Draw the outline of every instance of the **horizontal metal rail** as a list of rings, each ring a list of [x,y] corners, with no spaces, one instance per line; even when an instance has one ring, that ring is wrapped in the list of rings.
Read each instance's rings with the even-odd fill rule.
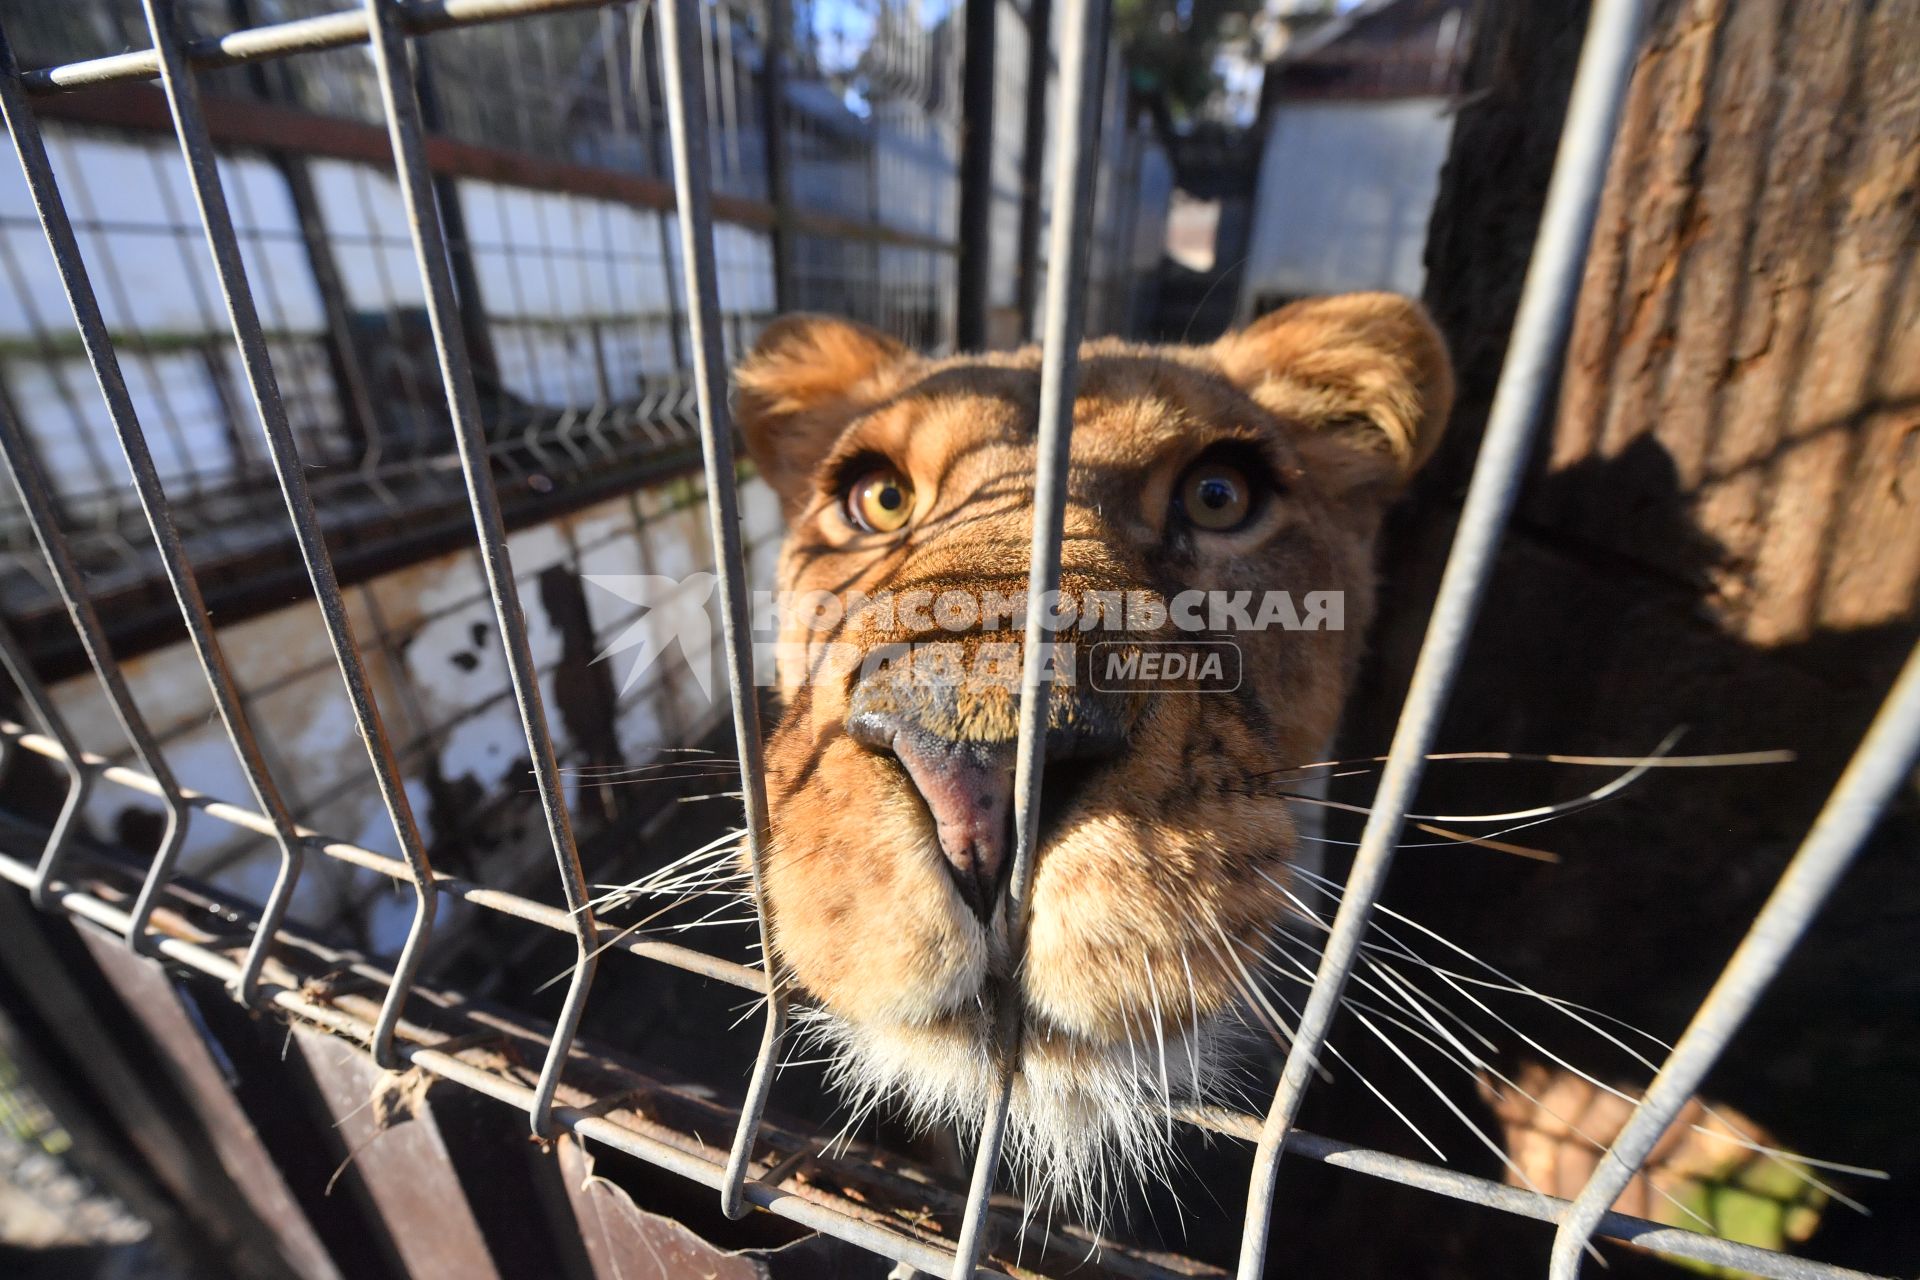
[[[345,48],[368,43],[373,27],[365,11],[347,11],[246,29],[190,42],[183,47],[186,60],[198,70],[216,70],[285,56]],[[624,0],[410,0],[397,6],[396,20],[403,35],[411,36],[521,17],[601,7]],[[158,78],[162,69],[158,51],[149,48],[33,71],[22,78],[29,93],[61,92],[88,87]]]

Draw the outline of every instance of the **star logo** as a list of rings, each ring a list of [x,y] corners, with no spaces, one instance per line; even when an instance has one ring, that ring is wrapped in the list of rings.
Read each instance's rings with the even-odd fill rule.
[[[645,610],[594,659],[597,663],[629,650],[637,650],[620,692],[629,692],[654,663],[677,642],[705,698],[712,700],[712,670],[713,626],[707,606],[718,580],[711,572],[696,572],[680,580],[660,575],[584,575],[587,581]]]

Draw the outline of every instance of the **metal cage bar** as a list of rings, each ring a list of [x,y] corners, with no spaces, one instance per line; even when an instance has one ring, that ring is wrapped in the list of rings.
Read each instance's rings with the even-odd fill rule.
[[[305,479],[304,466],[285,411],[201,107],[194,72],[185,61],[174,24],[173,0],[143,0],[148,24],[161,65],[162,78],[215,271],[268,453],[348,696],[356,729],[366,748],[380,796],[410,874],[416,900],[414,913],[371,1045],[378,1064],[389,1069],[397,1062],[391,1049],[394,1030],[432,930],[437,900],[427,853],[382,716],[372,692],[361,651]]]
[[[426,306],[446,401],[452,421],[495,619],[499,627],[518,714],[576,940],[576,960],[530,1110],[530,1122],[536,1137],[550,1136],[553,1099],[580,1020],[599,956],[599,933],[574,837],[512,567],[484,429],[480,421],[473,373],[467,354],[441,222],[425,151],[420,105],[408,67],[408,49],[390,0],[365,0],[365,14],[415,258],[426,292]]]
[[[1098,146],[1099,94],[1110,0],[1066,0],[1063,5],[1060,91],[1063,110],[1054,184],[1048,280],[1042,329],[1043,350],[1037,436],[1032,546],[1027,592],[1014,783],[1014,851],[1005,912],[1008,948],[1017,970],[1027,941],[1027,912],[1036,855],[1053,675],[1048,668],[1047,600],[1059,590],[1079,349],[1085,316],[1089,229]],[[1023,1035],[1021,997],[1014,983],[1000,992],[995,1022],[1000,1075],[982,1124],[952,1275],[958,1280],[972,1276],[985,1243],[988,1205],[1004,1144]]]
[[[1473,476],[1429,623],[1371,809],[1265,1122],[1250,1182],[1238,1272],[1240,1280],[1258,1280],[1264,1270],[1279,1161],[1359,952],[1371,912],[1382,889],[1466,646],[1550,391],[1555,383],[1622,103],[1637,51],[1642,0],[1600,0],[1592,11],[1536,241]]]
[[[30,889],[33,904],[45,910],[52,902],[50,886],[71,846],[75,822],[91,791],[91,776],[77,764],[78,746],[65,719],[33,667],[29,657],[7,624],[0,620],[0,665],[4,665],[35,716],[69,756],[63,767],[68,779],[67,790],[37,862]]]
[[[1600,1218],[1624,1189],[1735,1034],[1856,855],[1884,809],[1920,759],[1920,649],[1917,645],[1849,764],[1752,926],[1615,1140],[1561,1220],[1551,1251],[1551,1280],[1577,1280],[1583,1255]]]
[[[764,975],[767,1011],[762,1038],[722,1184],[722,1208],[729,1218],[744,1216],[748,1207],[742,1187],[775,1071],[786,1018],[786,997],[772,946],[764,882],[769,819],[751,647],[751,625],[738,500],[711,213],[711,149],[708,143],[705,93],[701,78],[685,74],[687,61],[700,59],[701,0],[663,0],[660,6],[661,51],[688,320],[706,480],[709,527],[722,599],[722,633],[741,779],[749,863]]]

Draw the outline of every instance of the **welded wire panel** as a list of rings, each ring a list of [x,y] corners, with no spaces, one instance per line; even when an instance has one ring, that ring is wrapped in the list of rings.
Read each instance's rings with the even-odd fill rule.
[[[768,819],[747,629],[748,560],[726,403],[726,362],[773,312],[773,225],[788,230],[786,301],[829,297],[919,346],[942,347],[952,334],[958,50],[893,4],[810,6],[788,62],[868,113],[819,111],[781,123],[761,99],[768,9],[690,0],[572,15],[534,40],[499,19],[600,7],[595,0],[373,0],[348,13],[303,0],[293,21],[183,40],[165,0],[145,0],[155,47],[21,75],[0,32],[0,101],[61,286],[124,461],[90,431],[64,459],[93,502],[64,505],[70,488],[38,467],[48,435],[0,418],[0,443],[21,497],[0,519],[69,616],[133,751],[132,765],[87,754],[17,644],[0,632],[0,654],[46,732],[0,723],[0,751],[40,755],[68,772],[64,809],[36,863],[0,854],[0,877],[307,1022],[372,1043],[385,1065],[413,1064],[526,1111],[537,1134],[571,1129],[718,1190],[730,1215],[755,1205],[922,1269],[970,1276],[982,1251],[1021,1036],[1016,996],[1002,1002],[1002,1078],[988,1113],[954,1251],[747,1177],[785,1021],[757,880]],[[769,999],[761,1047],[727,1160],[705,1159],[605,1118],[616,1099],[559,1092],[603,941],[582,869],[496,491],[496,470],[521,484],[618,456],[622,437],[667,444],[689,388],[697,397],[711,543],[721,588],[729,691],[764,967],[756,969],[642,934],[606,943]],[[1842,1276],[1839,1270],[1606,1212],[1615,1194],[1769,979],[1911,759],[1920,720],[1918,656],[1786,880],[1578,1205],[1292,1130],[1306,1069],[1323,1040],[1467,634],[1559,349],[1637,24],[1637,3],[1597,5],[1548,208],[1480,465],[1392,757],[1284,1079],[1268,1117],[1195,1113],[1178,1118],[1261,1146],[1241,1273],[1259,1275],[1280,1150],[1543,1221],[1565,1220],[1554,1262],[1568,1275],[1593,1229],[1695,1259],[1776,1276]],[[184,276],[210,326],[179,350],[142,347],[136,377],[160,384],[168,360],[198,361],[249,392],[254,418],[241,459],[277,479],[400,857],[297,826],[203,600],[169,491],[219,492],[226,478],[165,463],[189,441],[170,412],[147,438],[24,93],[160,77],[192,180],[152,225],[179,255],[204,237],[216,267],[214,285]],[[449,489],[470,509],[485,583],[472,600],[501,630],[509,683],[565,905],[543,903],[480,878],[431,873],[401,780],[435,731],[390,744],[319,524],[327,492],[305,466],[324,459],[402,510],[409,482]],[[1093,135],[1107,45],[1105,0],[1067,0],[1058,15],[1063,40],[1029,598],[1008,929],[1016,955],[1024,938],[1043,766],[1042,600],[1058,582],[1077,351],[1083,330],[1111,322],[1132,259],[1126,210],[1094,227],[1095,193],[1138,183],[1146,160],[1109,84],[1106,148]],[[394,1031],[439,897],[572,938],[576,963],[532,1088]],[[284,70],[289,100],[384,127],[393,176],[336,156],[317,203],[328,249],[367,257],[299,332],[275,324],[303,307],[279,272],[254,272],[256,304],[243,255],[294,252],[313,239],[252,204],[259,169],[215,159],[221,142],[198,102],[197,77],[268,65]],[[132,559],[137,505],[255,802],[243,808],[182,789],[113,657],[64,520],[79,519],[91,544]],[[307,850],[414,890],[416,913],[393,973],[355,960],[388,994],[363,1018],[261,976]],[[149,932],[146,919],[166,896],[188,808],[243,837],[273,837],[281,863],[249,948],[237,962],[210,939]],[[577,187],[541,192],[435,168],[419,89],[436,78],[450,106],[436,132],[506,152],[589,146],[602,167],[672,179],[672,191],[633,208]],[[163,801],[172,824],[132,906],[80,884],[66,867],[67,834],[88,790],[102,783]],[[386,385],[351,373],[334,391],[354,407],[333,421],[298,408],[321,403],[345,309],[381,311],[393,337],[413,305],[425,308],[433,359],[399,369]],[[41,397],[79,422],[95,411],[62,325],[33,317],[48,372]],[[779,149],[791,149],[793,193],[865,225],[810,224],[736,203],[774,196],[763,175]],[[628,317],[594,309],[594,276],[634,264],[658,295]],[[290,72],[317,51],[355,69],[340,101],[303,101],[326,76]],[[498,391],[567,409],[517,419],[488,411],[476,361]],[[344,420],[398,414],[420,429],[362,444],[341,434]],[[643,327],[659,359],[622,363],[613,322]],[[1088,258],[1104,252],[1106,301],[1089,303]],[[444,422],[461,468],[453,480],[428,428]],[[446,30],[434,55],[408,59],[409,36]],[[368,621],[384,652],[395,646],[370,592]],[[585,319],[554,320],[555,300],[578,293]],[[13,243],[0,236],[0,269],[25,282]],[[576,230],[584,213],[603,218],[592,243]],[[637,368],[643,406],[621,416]],[[371,41],[374,58],[326,53]]]

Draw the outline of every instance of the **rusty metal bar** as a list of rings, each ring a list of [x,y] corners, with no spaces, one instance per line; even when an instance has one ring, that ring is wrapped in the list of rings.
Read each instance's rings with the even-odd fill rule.
[[[432,173],[612,200],[647,209],[666,211],[674,207],[674,187],[658,178],[431,134],[425,138],[425,153]],[[223,146],[276,149],[312,156],[384,165],[391,158],[386,132],[378,126],[316,114],[282,104],[209,93],[203,100],[203,113],[212,139]],[[40,98],[38,109],[43,118],[145,131],[172,131],[164,99],[158,90],[137,83],[116,85],[85,93]],[[787,215],[795,234],[860,241],[951,255],[959,251],[956,242],[796,205]],[[781,215],[775,202],[716,191],[711,198],[714,214],[723,221],[770,231],[781,225]]]
[[[402,1040],[396,1047],[403,1061],[532,1115],[545,1105],[555,1131],[566,1129],[616,1148],[647,1163],[712,1188],[720,1188],[727,1174],[719,1163],[624,1126],[600,1114],[602,1107],[556,1107],[537,1090],[476,1066],[442,1049]],[[917,1268],[939,1270],[946,1265],[948,1254],[938,1246],[843,1213],[832,1206],[756,1181],[745,1188],[748,1201],[777,1215]],[[260,988],[263,1000],[287,1013],[350,1039],[365,1042],[372,1030],[364,1020],[285,986],[265,981]],[[240,966],[223,954],[182,937],[160,937],[156,948],[165,958],[231,984]],[[58,904],[75,916],[117,932],[125,930],[128,914],[114,904],[76,889],[61,889]],[[23,885],[31,883],[32,869],[0,852],[0,879]]]
[[[553,1100],[597,965],[599,933],[574,837],[512,567],[471,367],[462,339],[449,262],[425,157],[419,105],[408,72],[407,46],[391,0],[366,0],[365,13],[391,139],[397,178],[406,207],[415,256],[426,290],[426,306],[478,538],[479,549],[539,795],[576,939],[576,962],[529,1112],[535,1136],[551,1136]]]
[[[416,899],[415,910],[371,1048],[383,1068],[393,1066],[392,1036],[432,928],[437,903],[425,847],[406,792],[403,775],[385,729],[305,478],[305,470],[288,422],[229,209],[215,153],[200,112],[195,72],[185,62],[174,23],[173,0],[143,0],[190,182],[253,403],[296,538],[349,699],[356,728],[367,749],[376,784],[410,873]],[[265,951],[254,952],[242,984],[250,988]]]
[[[163,565],[220,717],[258,805],[267,816],[282,862],[240,977],[256,974],[298,879],[304,848],[284,799],[269,772],[171,512],[161,480],[141,428],[35,119],[27,108],[11,43],[0,27],[0,106],[89,360],[132,475],[133,488],[160,553]],[[235,992],[244,1001],[253,994],[243,982]]]
[[[710,531],[723,606],[722,633],[745,812],[746,835],[764,973],[767,1012],[762,1039],[721,1188],[723,1212],[736,1219],[748,1211],[743,1185],[775,1070],[788,1010],[771,939],[764,883],[769,820],[751,640],[751,620],[733,448],[734,431],[727,405],[727,365],[723,346],[711,209],[711,180],[706,105],[701,79],[687,74],[686,66],[700,58],[701,0],[661,0],[661,49],[686,295],[707,487]]]

